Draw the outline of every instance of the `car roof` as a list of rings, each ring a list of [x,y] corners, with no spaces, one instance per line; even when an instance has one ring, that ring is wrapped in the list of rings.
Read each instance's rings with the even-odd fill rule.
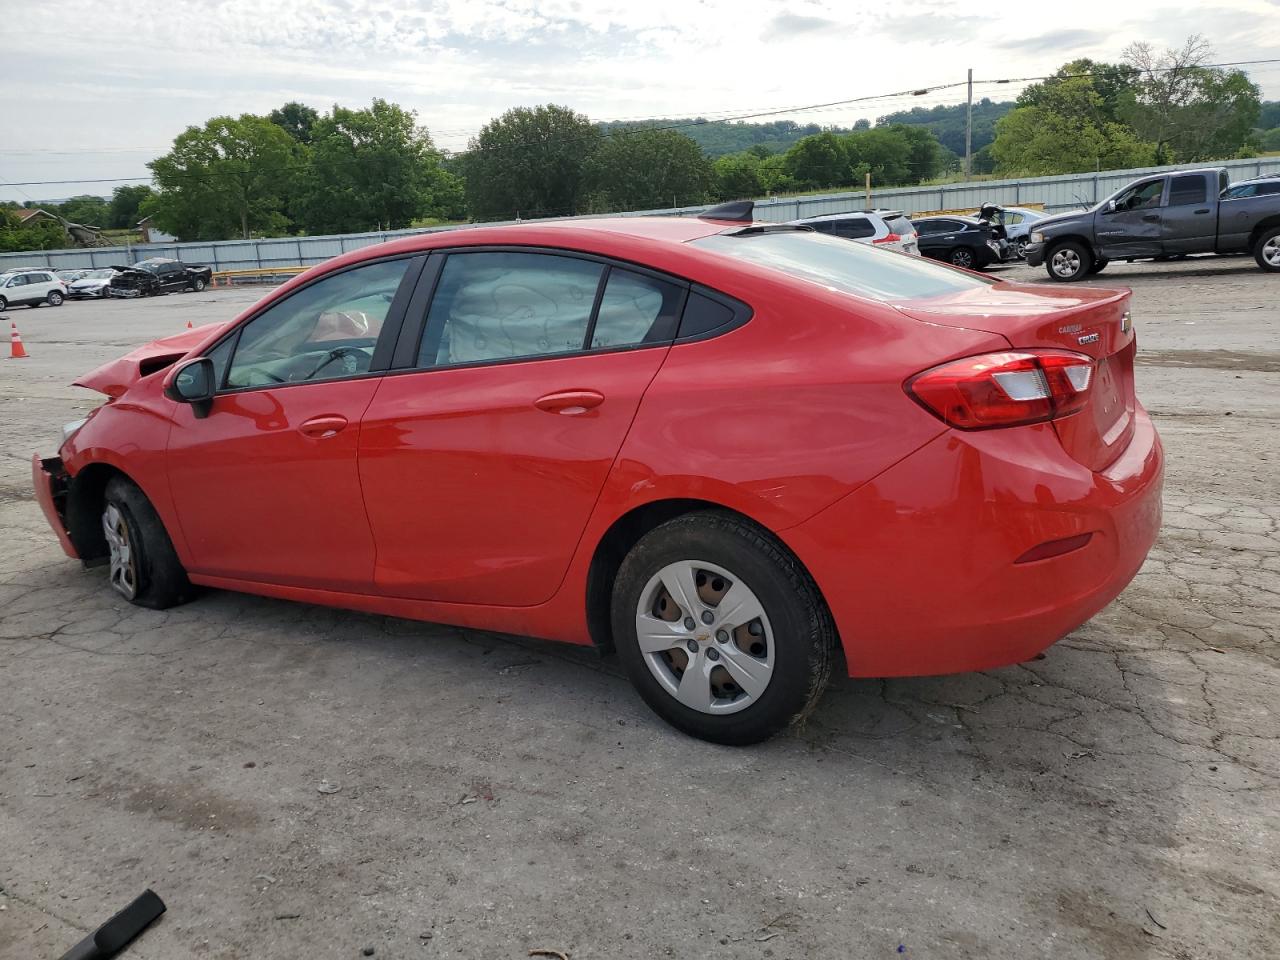
[[[885,220],[906,216],[901,210],[878,209],[851,211],[842,213],[828,214],[796,219],[789,222],[796,223],[809,223],[834,221],[856,217],[875,217]]]

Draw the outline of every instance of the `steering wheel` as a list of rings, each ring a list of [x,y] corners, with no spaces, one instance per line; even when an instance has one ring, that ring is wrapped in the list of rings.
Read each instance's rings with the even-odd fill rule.
[[[335,361],[348,354],[363,355],[363,351],[359,348],[346,346],[342,346],[331,350],[322,361],[306,374],[298,379],[301,381],[306,381],[312,379],[323,369]]]

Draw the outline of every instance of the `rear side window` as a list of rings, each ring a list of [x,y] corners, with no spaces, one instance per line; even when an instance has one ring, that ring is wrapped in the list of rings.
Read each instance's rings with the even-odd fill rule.
[[[833,221],[832,234],[849,239],[858,239],[875,236],[876,231],[875,226],[867,217],[857,217]]]
[[[1205,177],[1198,176],[1176,176],[1172,178],[1168,203],[1169,206],[1189,205],[1204,203],[1207,198],[1207,193]]]
[[[577,258],[538,253],[480,252],[451,254],[444,265],[427,319],[427,330],[419,354],[419,366],[437,366],[569,353],[583,350],[604,265]]]
[[[681,340],[702,337],[734,323],[738,316],[738,312],[728,305],[694,290],[689,293],[683,313],[679,329],[679,336]]]
[[[678,285],[618,268],[610,268],[590,341],[590,348],[600,349],[644,343],[669,341],[674,338],[684,289]]]
[[[718,234],[692,241],[692,245],[785,274],[862,297],[884,301],[910,300],[985,287],[996,281],[963,273],[921,258],[890,256],[870,245],[851,243],[806,232],[745,234]]]

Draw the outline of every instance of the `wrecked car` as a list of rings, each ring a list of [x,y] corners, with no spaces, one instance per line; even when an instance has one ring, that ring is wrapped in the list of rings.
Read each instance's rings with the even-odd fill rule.
[[[116,274],[111,279],[107,291],[109,296],[120,298],[157,295],[170,292],[191,291],[198,292],[204,290],[212,281],[212,268],[202,265],[188,265],[177,260],[165,258],[151,258],[139,262],[130,267],[116,268]]]

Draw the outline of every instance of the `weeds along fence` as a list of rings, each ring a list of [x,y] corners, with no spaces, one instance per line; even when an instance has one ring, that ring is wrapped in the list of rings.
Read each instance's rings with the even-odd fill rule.
[[[479,224],[336,235],[186,243],[159,243],[99,248],[0,253],[0,271],[24,267],[85,268],[124,265],[151,257],[168,257],[211,266],[215,272],[247,270],[265,271],[318,264],[343,253],[407,235],[497,225]],[[975,181],[937,185],[872,190],[871,203],[874,207],[900,209],[910,214],[928,211],[970,209],[988,201],[1003,205],[1042,204],[1047,213],[1062,212],[1097,203],[1131,181],[1148,174],[1210,166],[1226,166],[1233,181],[1269,174],[1280,174],[1280,156],[1218,162],[1017,179]],[[863,190],[816,195],[768,198],[756,201],[755,218],[773,222],[866,209],[868,202]],[[697,206],[626,212],[620,216],[695,216],[707,207]]]

